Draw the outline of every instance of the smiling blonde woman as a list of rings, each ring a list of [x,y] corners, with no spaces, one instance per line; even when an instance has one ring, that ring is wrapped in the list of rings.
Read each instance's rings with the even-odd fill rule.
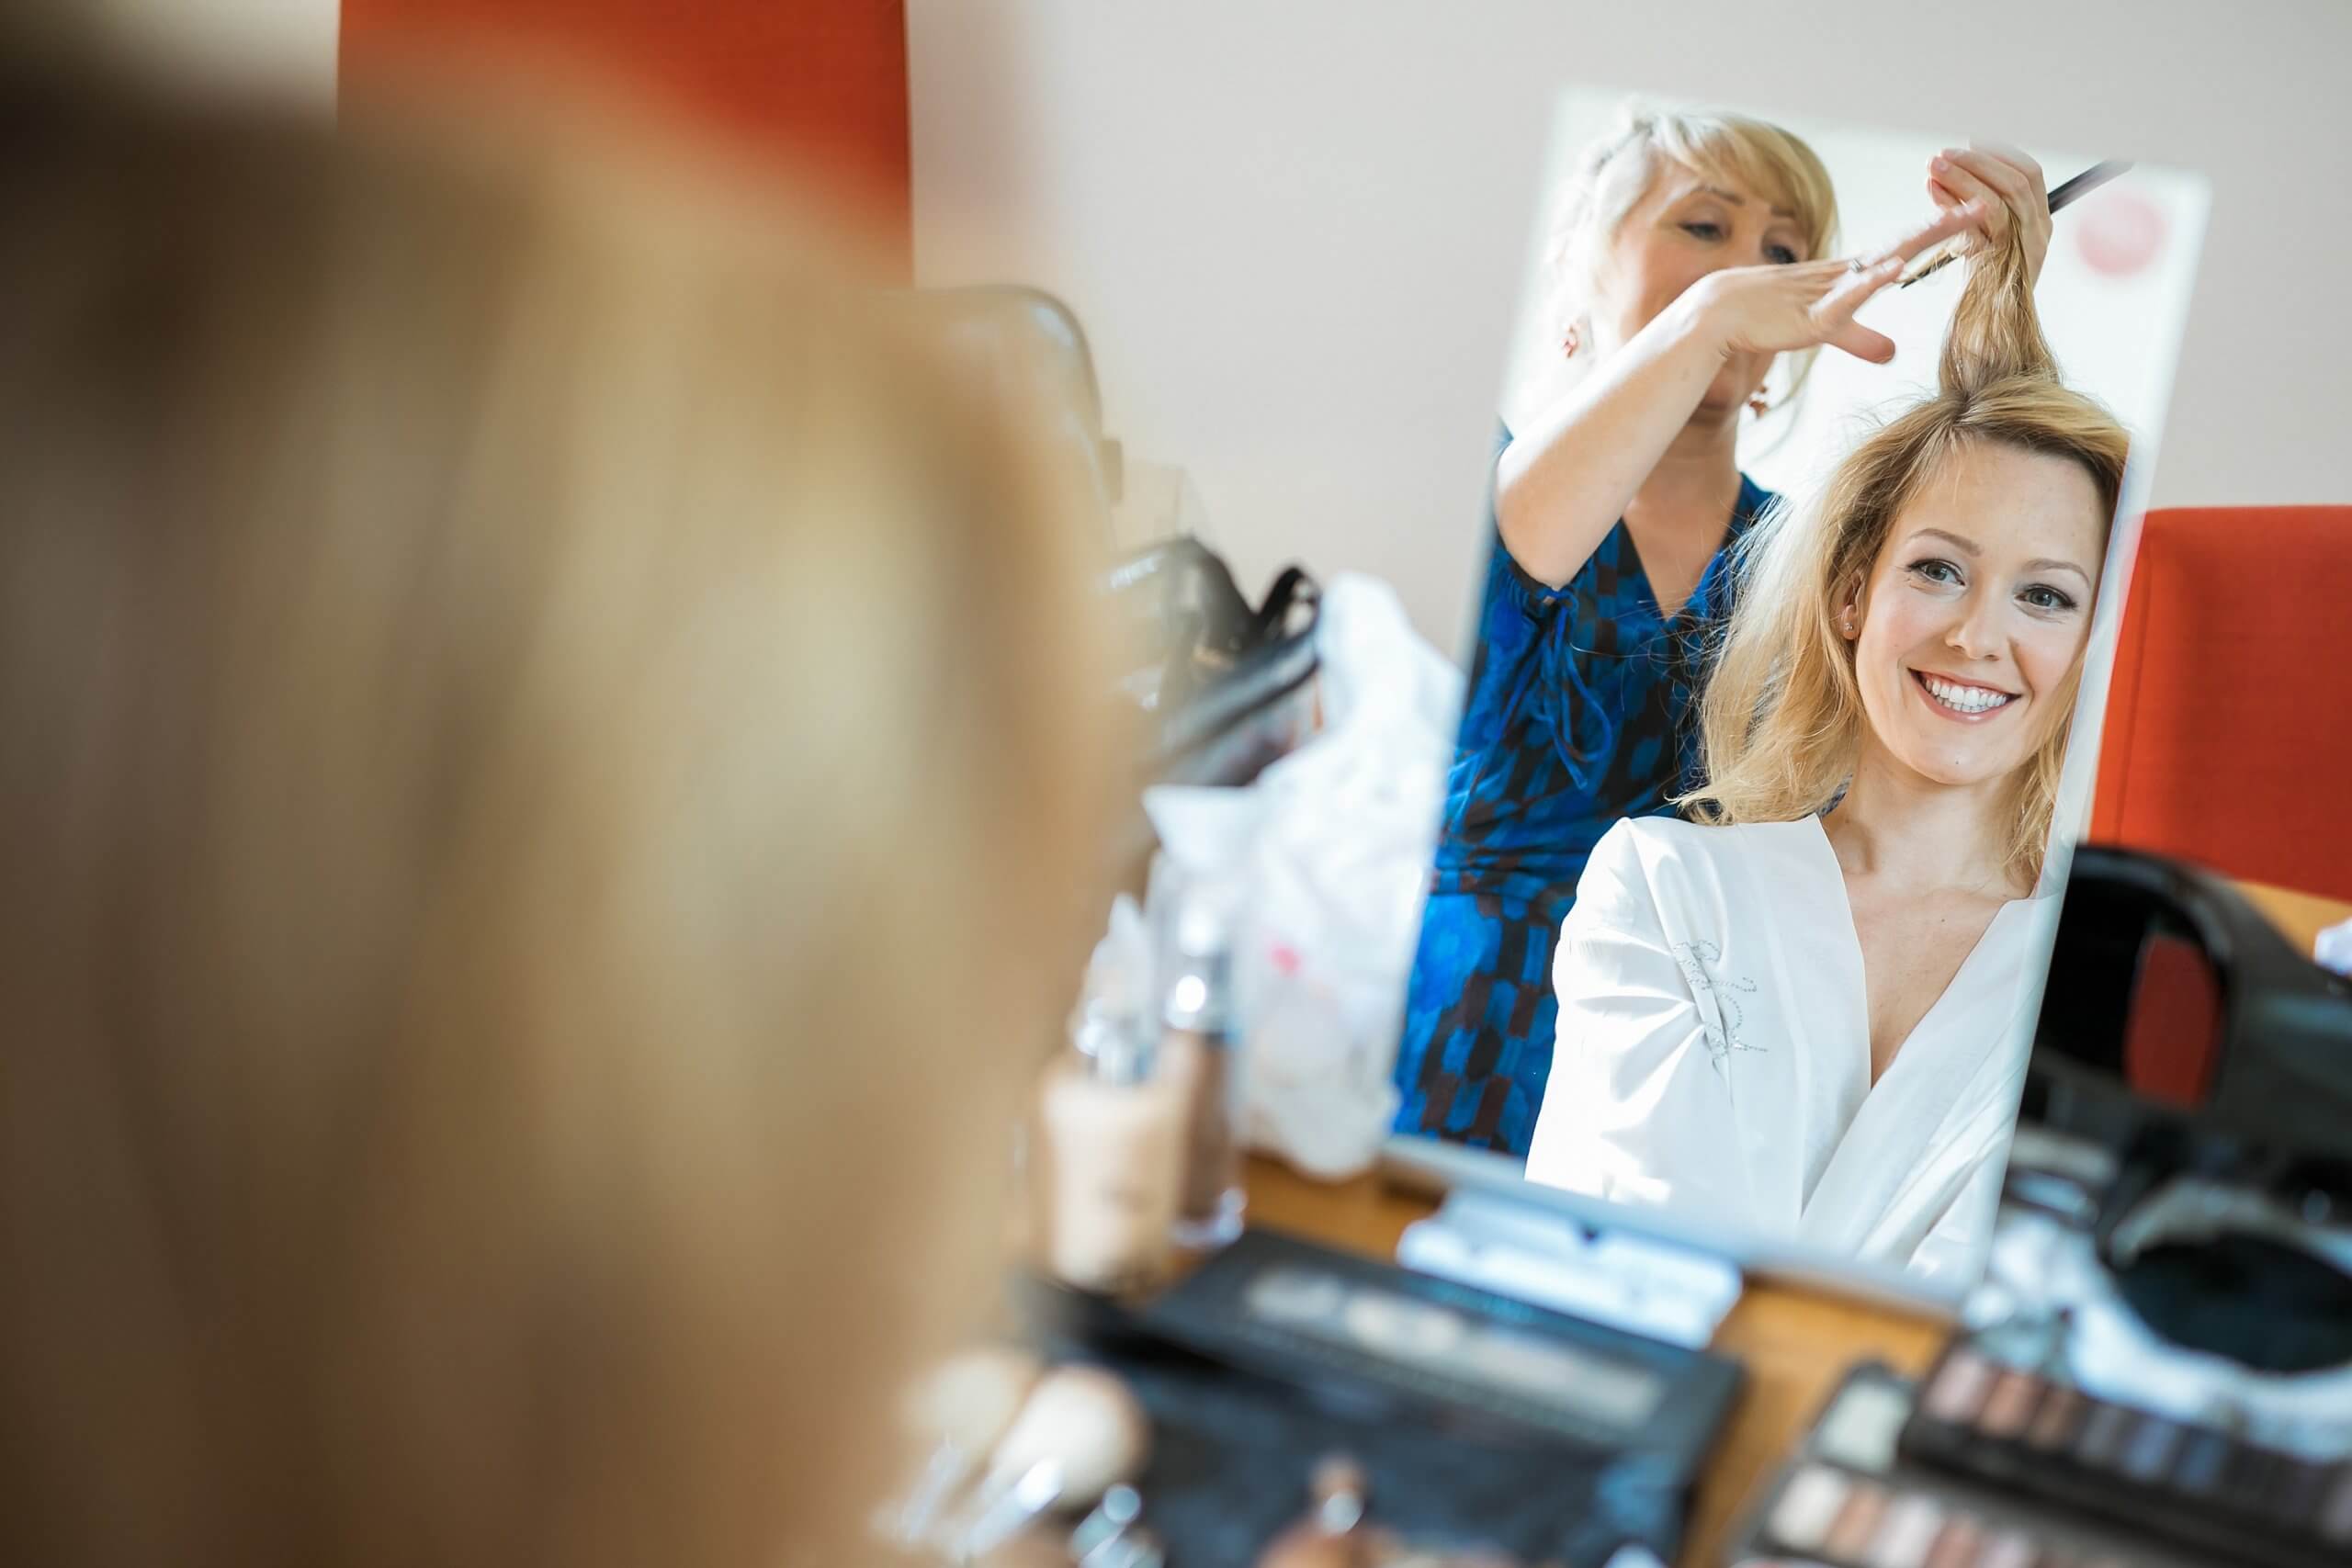
[[[1743,548],[1741,604],[1723,637],[1702,703],[1705,785],[1685,797],[1699,821],[1647,818],[1622,823],[1597,845],[1558,948],[1559,1052],[1528,1162],[1530,1179],[1607,1198],[1661,1204],[1717,1225],[1937,1273],[1967,1269],[1978,1252],[2022,1065],[2017,1016],[2039,956],[2030,914],[2128,438],[2112,415],[2061,382],[2032,309],[2027,257],[2013,236],[1977,256],[1941,358],[1939,392],[1875,432],[1840,464],[1816,502],[1768,519]]]

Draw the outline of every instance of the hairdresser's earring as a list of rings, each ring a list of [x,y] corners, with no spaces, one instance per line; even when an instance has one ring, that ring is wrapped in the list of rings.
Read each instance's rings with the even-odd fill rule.
[[[1770,412],[1770,406],[1768,396],[1768,389],[1760,388],[1747,401],[1747,406],[1753,414],[1761,418]]]
[[[1563,336],[1561,349],[1564,358],[1573,358],[1581,344],[1581,338],[1578,327],[1574,321],[1566,325]]]

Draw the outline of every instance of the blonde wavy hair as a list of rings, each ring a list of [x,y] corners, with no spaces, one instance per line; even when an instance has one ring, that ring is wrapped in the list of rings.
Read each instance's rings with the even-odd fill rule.
[[[1780,509],[1750,531],[1737,549],[1738,602],[1715,649],[1699,714],[1704,784],[1677,800],[1703,821],[1735,823],[1790,821],[1826,809],[1852,775],[1866,722],[1849,644],[1836,619],[1869,576],[1900,514],[1959,447],[1990,442],[2077,463],[2098,488],[2104,540],[2118,503],[2130,442],[2126,429],[2098,401],[2063,384],[2035,310],[2018,224],[2009,224],[2006,242],[1975,256],[1940,355],[1938,392],[1871,433],[1838,467],[1811,503]],[[2052,703],[2046,735],[2014,781],[2015,829],[2006,861],[2011,877],[2035,884],[2048,843],[2080,661]]]
[[[673,163],[637,126],[534,141],[466,119],[429,139],[347,110],[342,132],[0,81],[13,151],[0,171],[0,934],[1,1559],[57,1564],[727,1564],[870,1561],[864,1510],[895,1472],[895,1386],[992,1292],[1011,1125],[1084,952],[1113,784],[1080,497],[1015,419],[970,395],[815,236],[755,185]]]
[[[1828,255],[1837,244],[1838,213],[1832,178],[1818,156],[1800,136],[1766,121],[1720,109],[1669,110],[1632,101],[1623,106],[1613,129],[1583,149],[1557,201],[1549,247],[1554,266],[1571,296],[1587,289],[1597,256],[1669,163],[1718,181],[1739,185],[1795,213],[1810,261]],[[1819,350],[1794,355],[1798,369],[1791,388],[1772,407],[1784,408],[1798,395]]]

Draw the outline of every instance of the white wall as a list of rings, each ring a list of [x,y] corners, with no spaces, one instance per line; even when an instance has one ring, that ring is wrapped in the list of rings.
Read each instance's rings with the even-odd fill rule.
[[[323,107],[334,103],[341,0],[91,0],[80,7],[107,37],[107,43],[152,68]]]
[[[2352,252],[2352,212],[2339,190],[2352,125],[2340,72],[2352,54],[2352,6],[2332,0],[2216,6],[2200,0],[2104,5],[2019,0],[1895,8],[1699,0],[1670,6],[1527,0],[908,0],[917,275],[923,283],[1030,280],[1069,298],[1093,334],[1111,423],[1136,457],[1183,465],[1215,537],[1249,580],[1295,556],[1317,570],[1368,570],[1397,582],[1422,629],[1451,649],[1460,637],[1477,551],[1473,525],[1557,92],[1571,82],[1610,83],[1779,114],[2141,158],[2207,175],[2213,206],[2153,503],[2352,500],[2336,448],[2352,356],[2340,282]]]

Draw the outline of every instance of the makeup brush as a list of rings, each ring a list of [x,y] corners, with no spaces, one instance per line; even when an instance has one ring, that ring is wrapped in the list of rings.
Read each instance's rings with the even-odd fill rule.
[[[921,1479],[889,1527],[889,1533],[905,1544],[923,1541],[942,1508],[980,1467],[1012,1425],[1043,1374],[1043,1364],[1035,1355],[1014,1347],[992,1346],[966,1350],[940,1363],[910,1389],[900,1410],[907,1431],[935,1445]]]
[[[1074,1559],[1079,1568],[1166,1568],[1166,1548],[1151,1530],[1138,1527],[1128,1530],[1099,1546],[1084,1556]]]
[[[1047,1509],[1089,1507],[1114,1484],[1132,1480],[1142,1471],[1149,1448],[1149,1423],[1139,1403],[1120,1379],[1098,1368],[1067,1365],[1041,1379],[990,1456],[988,1472],[976,1493],[972,1522],[962,1533],[962,1551],[973,1556],[1012,1536]]]
[[[1309,1483],[1310,1506],[1306,1517],[1269,1542],[1258,1561],[1258,1568],[1362,1568],[1383,1560],[1395,1548],[1393,1539],[1363,1528],[1369,1502],[1369,1480],[1360,1465],[1344,1455],[1331,1455],[1317,1462]]]
[[[1139,1524],[1143,1506],[1141,1495],[1133,1486],[1123,1483],[1110,1486],[1090,1514],[1073,1529],[1068,1543],[1068,1555],[1073,1562],[1091,1566],[1099,1561],[1095,1553],[1124,1537]]]
[[[2133,166],[2129,160],[2102,161],[2049,191],[2048,207],[2052,214],[2116,178]],[[1917,271],[1901,280],[1897,287],[1906,288],[1939,271],[1958,258],[1962,253],[1957,248],[1949,248]]]

